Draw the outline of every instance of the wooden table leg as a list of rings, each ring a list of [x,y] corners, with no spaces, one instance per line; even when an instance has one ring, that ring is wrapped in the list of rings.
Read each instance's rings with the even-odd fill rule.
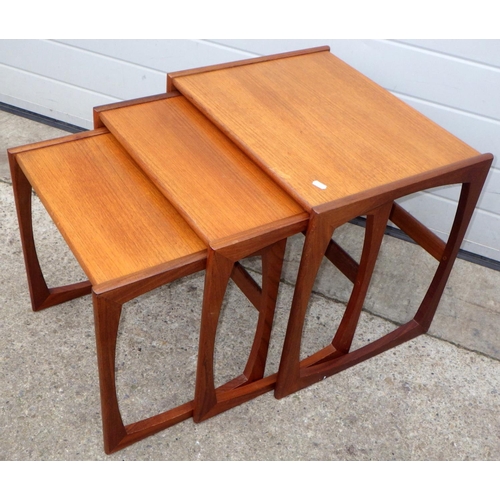
[[[300,352],[302,332],[306,314],[307,306],[322,258],[331,248],[331,238],[333,230],[328,223],[328,216],[322,215],[315,217],[315,223],[318,218],[324,219],[314,225],[312,219],[307,233],[296,286],[275,392],[276,398],[282,398],[312,383],[301,371],[301,366],[320,366],[327,361],[345,355],[349,350],[351,344],[371,278],[392,205],[392,203],[387,203],[367,214],[367,228],[361,261],[357,271],[353,290],[342,320],[331,344],[300,363]]]
[[[213,368],[215,340],[220,310],[229,278],[232,273],[234,262],[213,251],[209,252],[207,267],[203,308],[195,399],[195,406],[193,418],[195,422],[200,422],[268,391],[274,387],[276,376],[264,377],[266,363],[284,255],[286,240],[282,240],[262,250],[262,290],[259,305],[259,316],[253,343],[245,368],[242,374],[219,388],[215,388]]]
[[[14,155],[9,155],[12,182],[17,212],[24,258],[32,306],[33,311],[38,311],[90,293],[91,285],[89,281],[53,288],[48,288],[42,272],[38,258],[33,234],[32,215],[32,188],[27,178],[15,159]]]
[[[115,360],[117,336],[122,306],[93,293],[94,314],[98,364],[101,399],[101,410],[103,427],[104,447],[106,454],[115,451],[126,434],[125,428],[120,413],[116,391],[115,376]]]
[[[333,348],[338,352],[345,353],[349,352],[372,275],[379,252],[383,237],[387,224],[389,215],[392,207],[392,203],[387,203],[368,215],[367,216],[367,224],[363,249],[359,267],[353,289],[342,320],[332,341]]]
[[[474,211],[489,169],[489,163],[486,168],[478,168],[476,173],[469,182],[462,184],[461,193],[453,225],[445,248],[438,267],[430,286],[415,316],[415,320],[420,324],[425,332],[429,329],[453,266]]]
[[[115,364],[117,335],[122,307],[122,300],[116,300],[116,294],[111,293],[93,294],[96,340],[101,400],[101,407],[104,443],[104,449],[107,454],[113,453],[121,449],[191,417],[193,413],[193,402],[190,401],[162,413],[131,424],[125,425],[121,416],[116,389]]]
[[[333,227],[329,224],[326,218],[313,212],[307,231],[296,283],[282,355],[275,391],[275,397],[281,398],[300,389],[300,352],[302,332],[309,300],[320,265],[330,242],[333,232]]]

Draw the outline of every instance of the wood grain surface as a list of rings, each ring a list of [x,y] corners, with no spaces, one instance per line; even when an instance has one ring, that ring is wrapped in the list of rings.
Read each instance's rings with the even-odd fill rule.
[[[371,189],[477,155],[476,151],[328,52],[322,51],[313,53],[172,78],[173,85],[215,123],[294,197],[309,208]]]
[[[87,135],[81,133],[76,140],[52,141],[47,146],[29,147],[27,151],[17,153],[15,157],[92,283],[96,285],[206,250],[206,246],[123,149],[110,133],[98,134],[91,132]]]
[[[178,96],[104,111],[99,114],[99,118],[120,142],[152,180],[206,242],[211,242],[243,233],[304,213],[304,209],[286,193],[260,168],[252,161],[192,105],[184,97]]]

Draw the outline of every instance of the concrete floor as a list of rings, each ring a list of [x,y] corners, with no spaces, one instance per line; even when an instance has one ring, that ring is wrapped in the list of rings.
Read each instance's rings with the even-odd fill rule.
[[[279,401],[270,393],[198,425],[188,420],[109,457],[103,453],[91,298],[85,297],[42,312],[31,312],[5,152],[7,148],[67,133],[0,111],[0,203],[1,239],[0,280],[3,293],[0,297],[0,460],[500,460],[500,272],[458,260],[430,333]],[[126,305],[119,337],[117,358],[118,390],[125,422],[145,417],[192,398],[203,277],[201,273],[160,288]],[[436,263],[415,245],[386,236],[356,338],[358,346],[392,330],[396,324],[410,318],[429,281]],[[222,381],[241,370],[256,314],[234,286],[228,293],[217,348],[217,380]],[[325,344],[339,321],[350,286],[332,267],[326,264],[318,279],[309,313],[303,352],[308,353]],[[49,287],[83,278],[82,272],[37,199],[34,208],[37,246]],[[302,240],[299,236],[289,242],[271,350],[270,372],[277,368]],[[364,230],[349,224],[339,230],[337,240],[355,255]],[[253,259],[246,264],[258,277],[259,263]]]

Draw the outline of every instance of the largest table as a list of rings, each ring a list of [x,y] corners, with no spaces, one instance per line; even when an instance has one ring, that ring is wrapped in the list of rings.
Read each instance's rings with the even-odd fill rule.
[[[282,397],[410,339],[428,330],[469,223],[493,157],[489,154],[481,154],[331,54],[328,46],[315,49],[168,75],[168,90],[178,90],[204,113],[311,214],[295,290],[275,393],[276,397]],[[383,338],[350,353],[350,348],[387,223],[390,219],[439,261],[434,278],[414,318]],[[308,302],[320,264],[325,252],[331,255],[354,285],[344,316],[330,344],[305,360],[300,359],[301,338]],[[463,184],[455,219],[446,244],[395,202],[398,198],[428,188],[456,183]],[[332,242],[331,237],[337,227],[358,216],[367,216],[367,226],[364,247],[359,265]]]

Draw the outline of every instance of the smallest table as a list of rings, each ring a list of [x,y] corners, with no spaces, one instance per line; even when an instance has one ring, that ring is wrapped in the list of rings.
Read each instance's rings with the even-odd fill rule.
[[[193,405],[190,401],[179,407],[141,421],[124,425],[120,413],[115,383],[115,354],[118,326],[123,305],[134,298],[168,282],[204,269],[207,255],[206,246],[106,129],[102,129],[9,150],[9,156],[23,249],[33,309],[40,310],[92,292],[94,311],[105,452],[112,452],[191,416],[193,412]],[[48,289],[36,253],[32,227],[31,208],[32,186],[38,195],[88,277],[90,282]]]

